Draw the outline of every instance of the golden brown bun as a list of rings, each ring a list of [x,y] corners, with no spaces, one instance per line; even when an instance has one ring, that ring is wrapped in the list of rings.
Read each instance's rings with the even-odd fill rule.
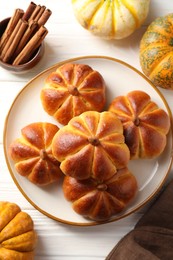
[[[21,137],[17,139],[12,142],[9,148],[9,154],[14,162],[15,163],[15,167],[18,173],[23,176],[27,177],[30,181],[38,185],[46,185],[59,180],[62,175],[63,175],[60,169],[60,163],[53,157],[52,152],[51,146],[53,137],[59,129],[56,125],[49,123],[37,122],[28,125],[24,127],[21,131]]]
[[[78,214],[96,221],[102,221],[107,220],[127,207],[128,203],[134,198],[137,191],[137,183],[136,179],[130,172],[127,167],[117,171],[111,178],[106,180],[102,182],[90,178],[86,180],[78,180],[74,178],[67,176],[64,179],[63,186],[63,190],[65,198],[72,203],[73,208]]]
[[[130,153],[124,139],[122,122],[112,113],[107,111],[103,112],[87,111],[78,116],[74,117],[68,124],[59,130],[53,139],[52,146],[52,153],[57,160],[61,162],[60,168],[64,174],[79,179],[86,179],[90,177],[96,178],[101,180],[104,179],[109,178],[119,169],[127,166],[130,157]]]
[[[41,92],[41,101],[44,109],[47,113],[55,118],[60,124],[66,125],[69,121],[69,120],[75,116],[77,116],[86,111],[92,110],[93,111],[102,111],[104,107],[105,103],[105,83],[103,78],[99,72],[93,70],[90,66],[83,64],[76,64],[68,63],[61,66],[54,72],[49,75],[45,81],[45,85]]]
[[[130,92],[125,96],[120,96],[115,98],[110,105],[109,110],[117,115],[120,120],[122,121],[124,130],[125,141],[128,146],[130,150],[131,159],[146,158],[153,158],[159,156],[163,151],[165,147],[167,141],[166,136],[170,128],[170,119],[166,112],[163,109],[159,108],[157,104],[153,102],[148,94],[142,91],[137,90]]]

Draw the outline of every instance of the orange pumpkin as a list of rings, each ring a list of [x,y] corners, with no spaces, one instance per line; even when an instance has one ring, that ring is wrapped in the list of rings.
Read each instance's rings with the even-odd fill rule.
[[[159,17],[152,22],[147,29],[143,36],[141,40],[140,47],[140,64],[143,71],[145,75],[149,77],[152,82],[157,86],[167,89],[173,89],[173,58],[172,54],[173,46],[173,39],[172,35],[173,25],[173,13],[162,17]]]
[[[0,259],[3,260],[9,259],[10,260],[34,260],[34,250],[36,245],[37,239],[37,235],[34,229],[33,221],[31,217],[27,213],[22,211],[18,205],[14,203],[6,202],[2,201],[0,204]]]

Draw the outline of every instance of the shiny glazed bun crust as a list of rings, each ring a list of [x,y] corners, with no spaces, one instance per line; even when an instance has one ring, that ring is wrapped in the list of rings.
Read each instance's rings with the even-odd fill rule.
[[[90,178],[86,180],[78,180],[74,178],[67,176],[64,178],[63,187],[64,196],[68,201],[72,202],[72,206],[75,212],[83,216],[91,219],[97,221],[104,221],[119,213],[126,208],[128,204],[135,196],[137,192],[137,183],[136,179],[127,168],[122,168],[124,169],[119,170],[109,179],[105,180],[101,182],[97,180]]]
[[[68,125],[64,126],[58,131],[53,139],[52,146],[52,152],[54,157],[61,162],[60,168],[64,174],[79,179],[85,179],[92,177],[101,180],[109,178],[119,169],[127,166],[130,157],[130,153],[124,139],[123,131],[123,127],[121,122],[113,112],[104,111],[106,112],[87,111],[78,116],[75,117],[69,121]]]
[[[110,105],[109,110],[114,113],[120,119],[123,124],[124,131],[125,141],[130,151],[130,155],[131,159],[146,158],[154,158],[160,155],[163,151],[166,145],[167,139],[166,135],[167,135],[170,128],[170,119],[167,113],[163,109],[159,108],[157,104],[151,100],[150,96],[146,93],[142,91],[137,90],[130,92],[125,96],[119,96],[114,99]]]
[[[102,111],[105,105],[105,83],[103,78],[100,73],[94,70],[90,66],[83,64],[78,64],[68,63],[59,67],[46,78],[44,87],[41,91],[41,100],[44,110],[50,115],[54,117],[57,121],[63,125],[66,125],[69,121],[69,120],[75,116],[77,116],[86,111],[92,110],[93,111]]]
[[[40,185],[47,185],[53,182],[58,181],[63,174],[60,169],[60,163],[53,157],[51,145],[52,145],[52,139],[59,129],[56,125],[49,123],[38,122],[27,125],[21,131],[21,137],[18,138],[11,143],[9,149],[9,154],[12,160],[14,161],[17,172],[21,175],[26,177],[35,184]]]

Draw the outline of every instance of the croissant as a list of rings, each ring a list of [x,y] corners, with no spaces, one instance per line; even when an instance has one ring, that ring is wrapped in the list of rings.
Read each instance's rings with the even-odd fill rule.
[[[116,214],[117,214],[124,210],[136,195],[138,188],[136,179],[126,166],[125,168],[119,170],[110,178],[101,182],[95,179],[91,178],[84,180],[78,180],[72,177],[68,176],[65,177],[63,183],[63,192],[65,197],[68,201],[72,202],[72,206],[75,212],[83,216],[96,221],[104,221],[109,219]]]
[[[103,78],[100,73],[94,70],[90,66],[83,64],[77,64],[67,63],[59,67],[46,78],[44,86],[41,92],[41,101],[44,109],[47,113],[55,118],[60,124],[65,125],[69,122],[69,120],[75,116],[77,116],[86,111],[92,110],[97,111],[102,111],[104,107],[105,103],[105,83]]]
[[[51,147],[52,143],[52,139],[59,129],[56,125],[50,123],[36,122],[37,123],[32,123],[24,127],[21,131],[21,137],[16,139],[10,144],[9,149],[9,154],[12,160],[14,161],[17,172],[21,175],[26,177],[33,183],[39,185],[47,185],[51,183],[59,180],[63,175],[60,169],[60,163],[56,160],[52,154],[52,149]]]
[[[148,94],[143,91],[136,90],[130,92],[124,96],[119,96],[114,99],[110,105],[108,110],[114,113],[121,121],[123,125],[124,131],[125,141],[130,151],[130,159],[147,158],[154,158],[160,155],[163,151],[166,145],[167,139],[166,135],[167,135],[170,128],[170,119],[167,113],[163,109],[159,108],[157,104],[151,100],[151,98]]]
[[[52,152],[54,157],[61,162],[60,168],[64,174],[81,180],[91,177],[96,178],[100,180],[109,178],[119,169],[125,167],[128,163],[130,157],[130,153],[125,141],[123,133],[123,127],[121,122],[114,113],[106,111],[102,112],[92,111],[87,111],[78,116],[77,116],[70,120],[68,124],[60,129],[55,135],[52,142]]]

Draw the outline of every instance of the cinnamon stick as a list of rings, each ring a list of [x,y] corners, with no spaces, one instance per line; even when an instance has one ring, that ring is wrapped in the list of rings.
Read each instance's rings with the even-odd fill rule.
[[[14,38],[18,31],[21,25],[21,19],[20,19],[17,24],[12,33],[9,37],[7,42],[2,51],[0,56],[1,60],[4,58],[6,52],[9,48],[14,39]]]
[[[41,16],[38,21],[38,26],[40,27],[45,24],[51,15],[52,14],[51,10],[47,9],[46,9]]]
[[[36,17],[33,19],[38,22],[36,23],[38,24],[34,31],[33,32],[32,36],[33,35],[34,35],[42,25],[46,25],[45,24],[51,15],[52,13],[48,8],[47,10],[45,6],[42,6]]]
[[[5,53],[4,57],[2,59],[3,62],[9,62],[9,61],[11,58],[14,52],[17,47],[17,46],[23,35],[28,25],[28,24],[25,20],[21,19],[20,18],[20,22],[19,29],[18,30],[14,36],[13,40],[9,46],[9,47]]]
[[[29,21],[34,20],[35,20],[36,16],[37,16],[41,9],[41,5],[37,5],[30,17],[29,20]]]
[[[12,56],[12,60],[14,60],[19,54],[25,46],[31,37],[34,31],[37,27],[38,25],[36,21],[32,20],[28,22],[28,26],[26,30],[23,35],[23,36],[20,41],[13,55]]]
[[[0,40],[0,51],[1,53],[3,49],[7,42],[9,37],[12,33],[18,22],[21,17],[23,16],[24,12],[23,10],[18,8],[18,9],[15,10],[14,13],[9,22]]]
[[[30,40],[19,54],[16,58],[13,63],[13,65],[19,65],[24,63],[28,61],[31,57],[35,51],[40,45],[46,36],[48,32],[48,30],[43,26],[40,27],[40,28]]]
[[[0,59],[4,62],[11,64],[16,65],[22,64],[26,62],[31,58],[33,54],[40,45],[49,31],[43,26],[47,21],[52,13],[51,11],[44,6],[38,5],[31,1],[25,13],[22,9],[16,9],[14,14],[11,18],[3,35],[0,40]]]
[[[35,17],[34,18],[35,21],[38,21],[44,12],[46,8],[45,6],[41,6],[40,10],[39,11]]]
[[[36,4],[34,2],[30,2],[30,3],[27,9],[22,18],[27,21],[28,21],[35,9],[36,8]]]

